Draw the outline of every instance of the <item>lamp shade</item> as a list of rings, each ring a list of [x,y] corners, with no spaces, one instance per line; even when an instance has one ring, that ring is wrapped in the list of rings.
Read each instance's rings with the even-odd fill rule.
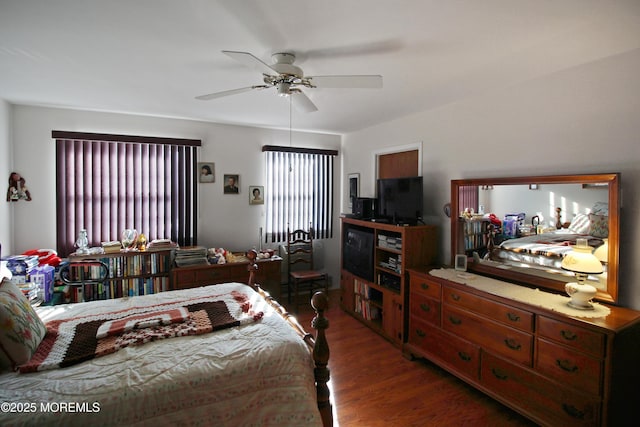
[[[605,238],[603,240],[603,244],[597,248],[594,252],[594,256],[600,260],[602,262],[607,263],[608,261],[608,251],[609,249],[608,244],[608,240],[609,239]]]
[[[604,271],[600,261],[592,252],[593,248],[587,244],[587,239],[577,239],[577,243],[567,255],[563,259],[561,266],[563,269],[577,273],[588,274],[600,274]]]

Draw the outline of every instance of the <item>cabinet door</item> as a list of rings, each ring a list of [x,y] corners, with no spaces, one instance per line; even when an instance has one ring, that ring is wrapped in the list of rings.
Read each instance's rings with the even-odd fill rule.
[[[354,306],[355,302],[354,298],[354,279],[352,275],[348,273],[343,270],[341,274],[341,304],[343,308],[351,312],[355,311],[354,310]]]
[[[403,338],[402,329],[403,316],[402,315],[402,303],[399,296],[389,292],[384,295],[383,304],[383,330],[395,343],[402,343]]]

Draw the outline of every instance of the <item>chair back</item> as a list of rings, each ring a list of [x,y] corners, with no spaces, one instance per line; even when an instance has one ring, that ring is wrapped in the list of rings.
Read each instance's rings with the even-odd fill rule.
[[[307,231],[302,229],[298,229],[291,232],[289,228],[287,230],[287,267],[289,272],[296,270],[314,270],[313,251],[313,244],[314,232],[312,227]]]

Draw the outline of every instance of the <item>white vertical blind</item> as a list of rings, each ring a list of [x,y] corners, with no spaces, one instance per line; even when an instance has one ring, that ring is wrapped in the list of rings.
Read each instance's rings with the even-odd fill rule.
[[[266,166],[266,186],[265,190],[266,218],[266,226],[265,241],[277,242],[286,241],[287,228],[308,230],[311,225],[316,233],[315,238],[329,238],[333,236],[332,224],[333,198],[333,165],[336,151],[300,149],[268,146],[264,147]]]

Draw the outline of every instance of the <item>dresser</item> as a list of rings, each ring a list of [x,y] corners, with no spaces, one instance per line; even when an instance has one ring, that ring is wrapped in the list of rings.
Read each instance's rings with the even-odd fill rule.
[[[408,357],[426,358],[492,397],[542,425],[569,425],[574,426],[625,425],[636,416],[640,383],[640,312],[620,307],[602,306],[609,313],[602,317],[582,317],[515,300],[452,280],[430,274],[427,268],[409,270],[409,315],[407,339],[403,345],[403,353]],[[473,275],[465,273],[463,277],[473,280]],[[505,283],[503,287],[523,287]],[[479,280],[494,280],[477,276]]]
[[[248,267],[249,261],[231,262],[230,263],[213,265],[198,265],[183,267],[174,267],[171,271],[171,281],[172,289],[183,289],[222,283],[231,282],[247,283],[249,276]],[[256,271],[255,280],[262,288],[268,292],[277,300],[280,298],[281,278],[281,269],[282,259],[278,256],[267,259],[261,259],[257,260],[258,270]]]

